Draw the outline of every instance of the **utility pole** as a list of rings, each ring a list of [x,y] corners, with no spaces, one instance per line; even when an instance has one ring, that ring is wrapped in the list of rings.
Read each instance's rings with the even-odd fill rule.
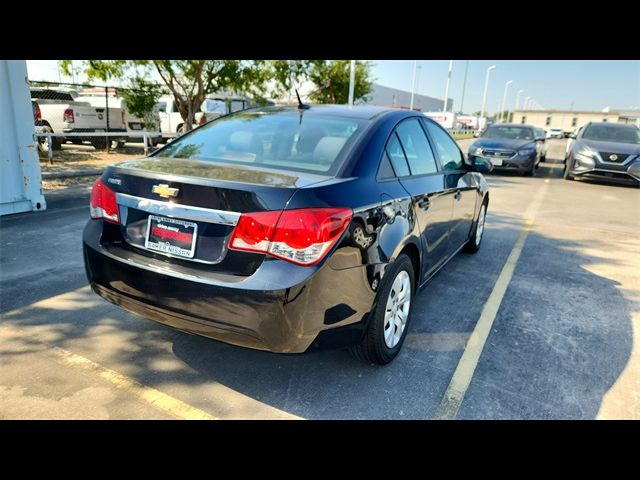
[[[411,95],[410,105],[410,109],[413,110],[414,101],[414,97],[416,81],[417,60],[414,60],[413,73],[413,81]]]
[[[448,75],[446,85],[444,101],[443,112],[447,113],[448,109],[448,95],[450,84],[452,70],[453,64],[453,60],[450,60],[449,65]]]
[[[351,60],[350,71],[350,76],[349,91],[348,102],[350,109],[353,105],[354,96],[355,78],[355,60]]]
[[[461,114],[465,114],[463,109],[465,93],[467,77],[469,62],[467,59],[465,67],[465,71],[463,83],[463,87],[461,99],[460,110]]]

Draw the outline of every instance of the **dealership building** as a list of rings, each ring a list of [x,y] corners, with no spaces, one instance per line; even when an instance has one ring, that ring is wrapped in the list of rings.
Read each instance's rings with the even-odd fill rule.
[[[409,108],[411,104],[411,92],[384,86],[374,83],[372,91],[369,95],[366,104],[380,106],[403,108]],[[444,111],[444,100],[424,95],[414,94],[413,109],[424,112]],[[448,98],[447,107],[446,111],[452,111],[453,107],[453,99]]]
[[[630,110],[619,110],[613,111],[606,109],[602,111],[583,111],[561,110],[514,110],[512,120],[515,123],[527,124],[547,130],[554,128],[560,129],[566,132],[571,132],[589,122],[603,122],[633,124],[640,125],[640,109]]]

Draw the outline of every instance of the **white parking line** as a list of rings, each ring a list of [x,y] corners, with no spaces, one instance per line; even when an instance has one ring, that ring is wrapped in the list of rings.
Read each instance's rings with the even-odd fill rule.
[[[483,309],[479,319],[466,345],[453,376],[434,417],[436,419],[454,419],[457,415],[478,363],[481,354],[509,284],[511,280],[518,260],[537,213],[549,187],[549,183],[543,182],[540,188],[536,191],[533,201],[525,213],[525,222],[512,250],[503,267],[491,293]]]

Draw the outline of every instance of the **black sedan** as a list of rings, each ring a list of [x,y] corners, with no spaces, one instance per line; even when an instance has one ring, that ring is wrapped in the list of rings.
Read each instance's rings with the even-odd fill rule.
[[[571,135],[574,140],[565,160],[564,178],[570,180],[579,177],[603,179],[618,182],[635,184],[640,186],[640,130],[636,125],[616,124],[601,122],[591,122],[581,129],[577,135]]]
[[[490,161],[496,169],[510,170],[522,173],[527,176],[533,176],[544,154],[543,149],[546,138],[536,129],[532,126],[519,124],[494,124],[486,129],[479,138],[470,147],[468,151],[469,158],[473,159],[480,158]]]
[[[149,157],[108,167],[92,188],[91,219],[84,230],[83,245],[87,276],[94,291],[109,301],[142,316],[188,332],[247,347],[283,353],[298,353],[325,347],[351,346],[357,357],[380,364],[388,363],[398,354],[407,333],[414,296],[458,251],[476,252],[481,244],[489,196],[483,173],[491,170],[491,164],[481,159],[468,164],[456,143],[442,127],[417,112],[383,108],[299,105],[248,110],[221,117],[182,136]]]

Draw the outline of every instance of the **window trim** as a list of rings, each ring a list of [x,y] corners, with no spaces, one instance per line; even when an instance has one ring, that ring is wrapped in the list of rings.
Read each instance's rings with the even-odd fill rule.
[[[422,122],[422,118],[416,115],[401,119],[397,124],[395,124],[385,143],[378,163],[378,167],[376,173],[376,182],[385,182],[406,179],[419,178],[437,175],[441,175],[444,173],[437,154],[434,150],[432,140]],[[430,147],[433,154],[436,165],[436,172],[414,175],[411,172],[411,168],[407,158],[405,149],[399,136],[397,133],[397,129],[400,124],[410,119],[416,119],[420,125],[427,138]],[[388,179],[380,179],[380,169],[382,162],[382,158],[386,152],[388,157],[387,147],[391,139],[395,134],[404,154],[406,163],[409,171],[409,175],[401,176],[397,175],[390,158],[389,159],[392,168],[396,176]]]

